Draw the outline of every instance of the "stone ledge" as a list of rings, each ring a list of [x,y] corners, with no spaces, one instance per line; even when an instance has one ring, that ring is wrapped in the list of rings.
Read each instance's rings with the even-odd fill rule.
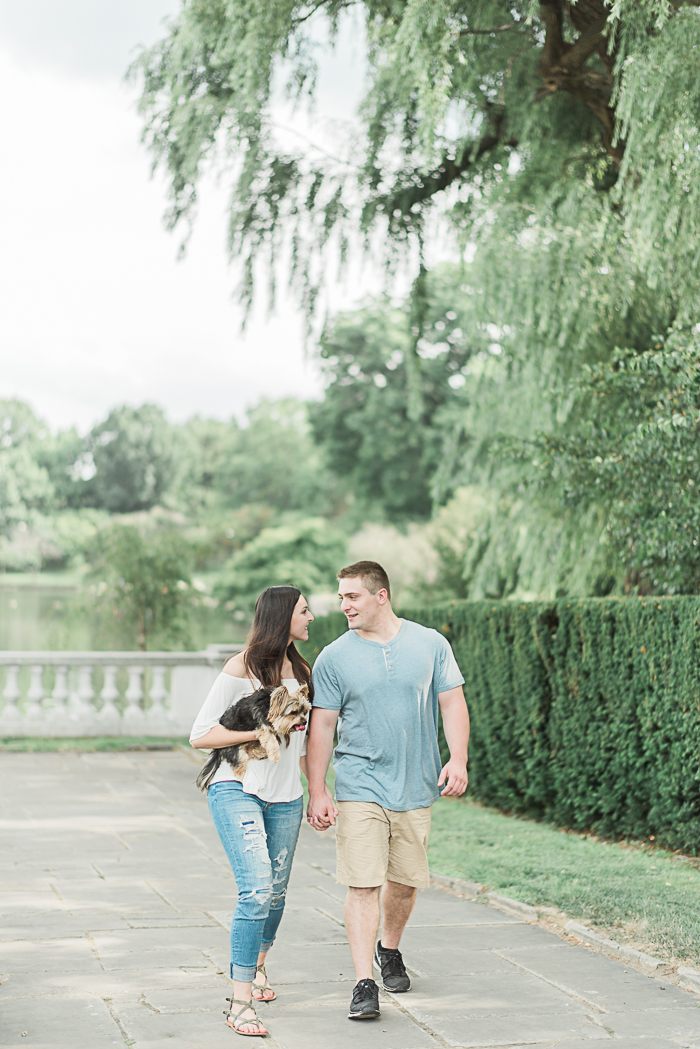
[[[634,948],[619,944],[607,938],[576,921],[568,921],[565,926],[566,932],[573,935],[587,943],[594,944],[610,952],[635,962],[643,967],[652,971],[666,966],[666,963]]]
[[[451,891],[470,898],[485,897],[490,904],[503,911],[531,921],[538,921],[538,914],[535,908],[518,900],[493,892],[487,892],[486,886],[478,883],[430,872],[430,878],[432,882]]]
[[[679,985],[682,989],[700,994],[700,971],[688,967],[680,966],[677,970],[679,981]]]
[[[474,897],[481,895],[485,892],[485,886],[475,882],[438,874],[430,871],[430,879],[433,883],[465,896]]]
[[[488,901],[499,909],[526,919],[530,921],[538,921],[538,914],[536,908],[520,901],[494,892],[488,892]]]

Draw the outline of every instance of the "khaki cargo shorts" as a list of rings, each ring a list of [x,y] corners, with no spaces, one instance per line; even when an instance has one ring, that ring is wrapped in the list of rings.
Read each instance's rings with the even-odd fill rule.
[[[336,828],[337,866],[337,881],[341,884],[358,888],[381,886],[388,880],[416,888],[426,888],[429,884],[427,850],[431,821],[431,807],[405,811],[392,811],[372,802],[337,801],[338,814]]]

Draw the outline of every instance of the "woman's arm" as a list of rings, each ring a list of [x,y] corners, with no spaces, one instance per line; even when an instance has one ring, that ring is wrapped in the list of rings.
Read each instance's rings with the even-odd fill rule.
[[[190,742],[194,749],[218,749],[251,741],[259,738],[259,730],[251,731],[235,731],[226,729],[220,725],[216,725],[204,735]]]

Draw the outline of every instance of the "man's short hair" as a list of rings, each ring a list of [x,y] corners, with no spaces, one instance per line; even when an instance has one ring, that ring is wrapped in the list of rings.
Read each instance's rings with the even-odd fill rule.
[[[384,569],[378,562],[363,559],[340,570],[337,575],[338,580],[349,578],[360,578],[363,584],[374,596],[380,589],[385,589],[390,600],[391,594],[389,577]]]

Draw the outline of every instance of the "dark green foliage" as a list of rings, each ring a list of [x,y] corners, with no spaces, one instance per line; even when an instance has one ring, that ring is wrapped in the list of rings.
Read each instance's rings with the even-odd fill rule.
[[[277,401],[262,401],[247,412],[247,426],[239,426],[235,420],[228,422],[197,418],[188,421],[181,429],[189,445],[189,468],[181,498],[195,509],[230,509],[251,506],[265,507],[272,511],[301,511],[308,515],[328,512],[334,507],[335,479],[324,464],[322,453],[315,445],[310,432],[306,403],[290,398]]]
[[[668,339],[659,337],[646,352],[617,351],[610,363],[586,368],[573,389],[575,405],[566,434],[546,436],[527,447],[526,456],[538,465],[540,473],[559,487],[565,506],[578,510],[601,503],[607,506],[608,532],[620,561],[627,569],[627,589],[643,593],[697,593],[700,588],[700,465],[698,412],[700,408],[700,349],[696,335],[687,331],[672,331]]]
[[[127,649],[137,646],[144,651],[155,636],[163,648],[175,644],[186,648],[189,641],[189,614],[199,601],[190,579],[191,552],[185,540],[176,531],[164,530],[145,535],[135,527],[115,523],[99,532],[93,541],[91,551],[93,585],[89,587],[87,603],[93,615],[96,630],[120,634]]]
[[[146,404],[137,409],[126,406],[111,411],[107,419],[91,431],[89,442],[95,469],[88,498],[91,504],[115,513],[125,513],[148,509],[158,504],[173,486],[178,456],[174,446],[177,438],[173,428],[168,424],[161,410],[153,405]]]
[[[36,454],[45,431],[29,406],[18,400],[0,400],[0,536],[8,534],[19,524],[26,526],[26,518],[33,510],[41,510],[51,505],[54,495],[53,485],[45,467],[38,462]]]
[[[309,638],[308,642],[299,643],[297,646],[309,663],[313,664],[320,651],[347,630],[347,620],[344,614],[337,612],[324,616],[320,616],[315,619],[309,630]]]
[[[589,829],[603,835],[642,838],[653,835],[659,843],[697,855],[700,850],[700,684],[696,670],[700,659],[700,600],[681,598],[594,599],[566,603],[457,602],[407,613],[408,617],[439,630],[449,638],[465,679],[465,692],[471,715],[470,788],[474,796],[507,811],[548,819],[574,829]],[[344,618],[337,615],[312,624],[307,659],[344,630]]]
[[[443,408],[459,400],[459,388],[465,381],[461,371],[475,349],[466,346],[459,323],[460,317],[452,308],[444,286],[449,281],[438,272],[430,280],[430,294],[416,335],[412,334],[410,308],[394,309],[385,301],[337,317],[326,327],[321,340],[321,359],[327,385],[324,400],[309,407],[315,439],[324,450],[330,467],[344,480],[360,506],[394,521],[429,517],[433,502],[432,488],[440,464],[443,445],[453,435],[441,425]],[[457,387],[449,385],[457,377]]]
[[[258,536],[234,554],[225,567],[223,578],[216,588],[217,595],[230,609],[246,615],[252,613],[257,598],[261,591],[272,585],[292,585],[300,589],[306,597],[318,590],[326,590],[332,581],[345,552],[345,537],[322,518],[307,518],[295,522],[263,529]]]

